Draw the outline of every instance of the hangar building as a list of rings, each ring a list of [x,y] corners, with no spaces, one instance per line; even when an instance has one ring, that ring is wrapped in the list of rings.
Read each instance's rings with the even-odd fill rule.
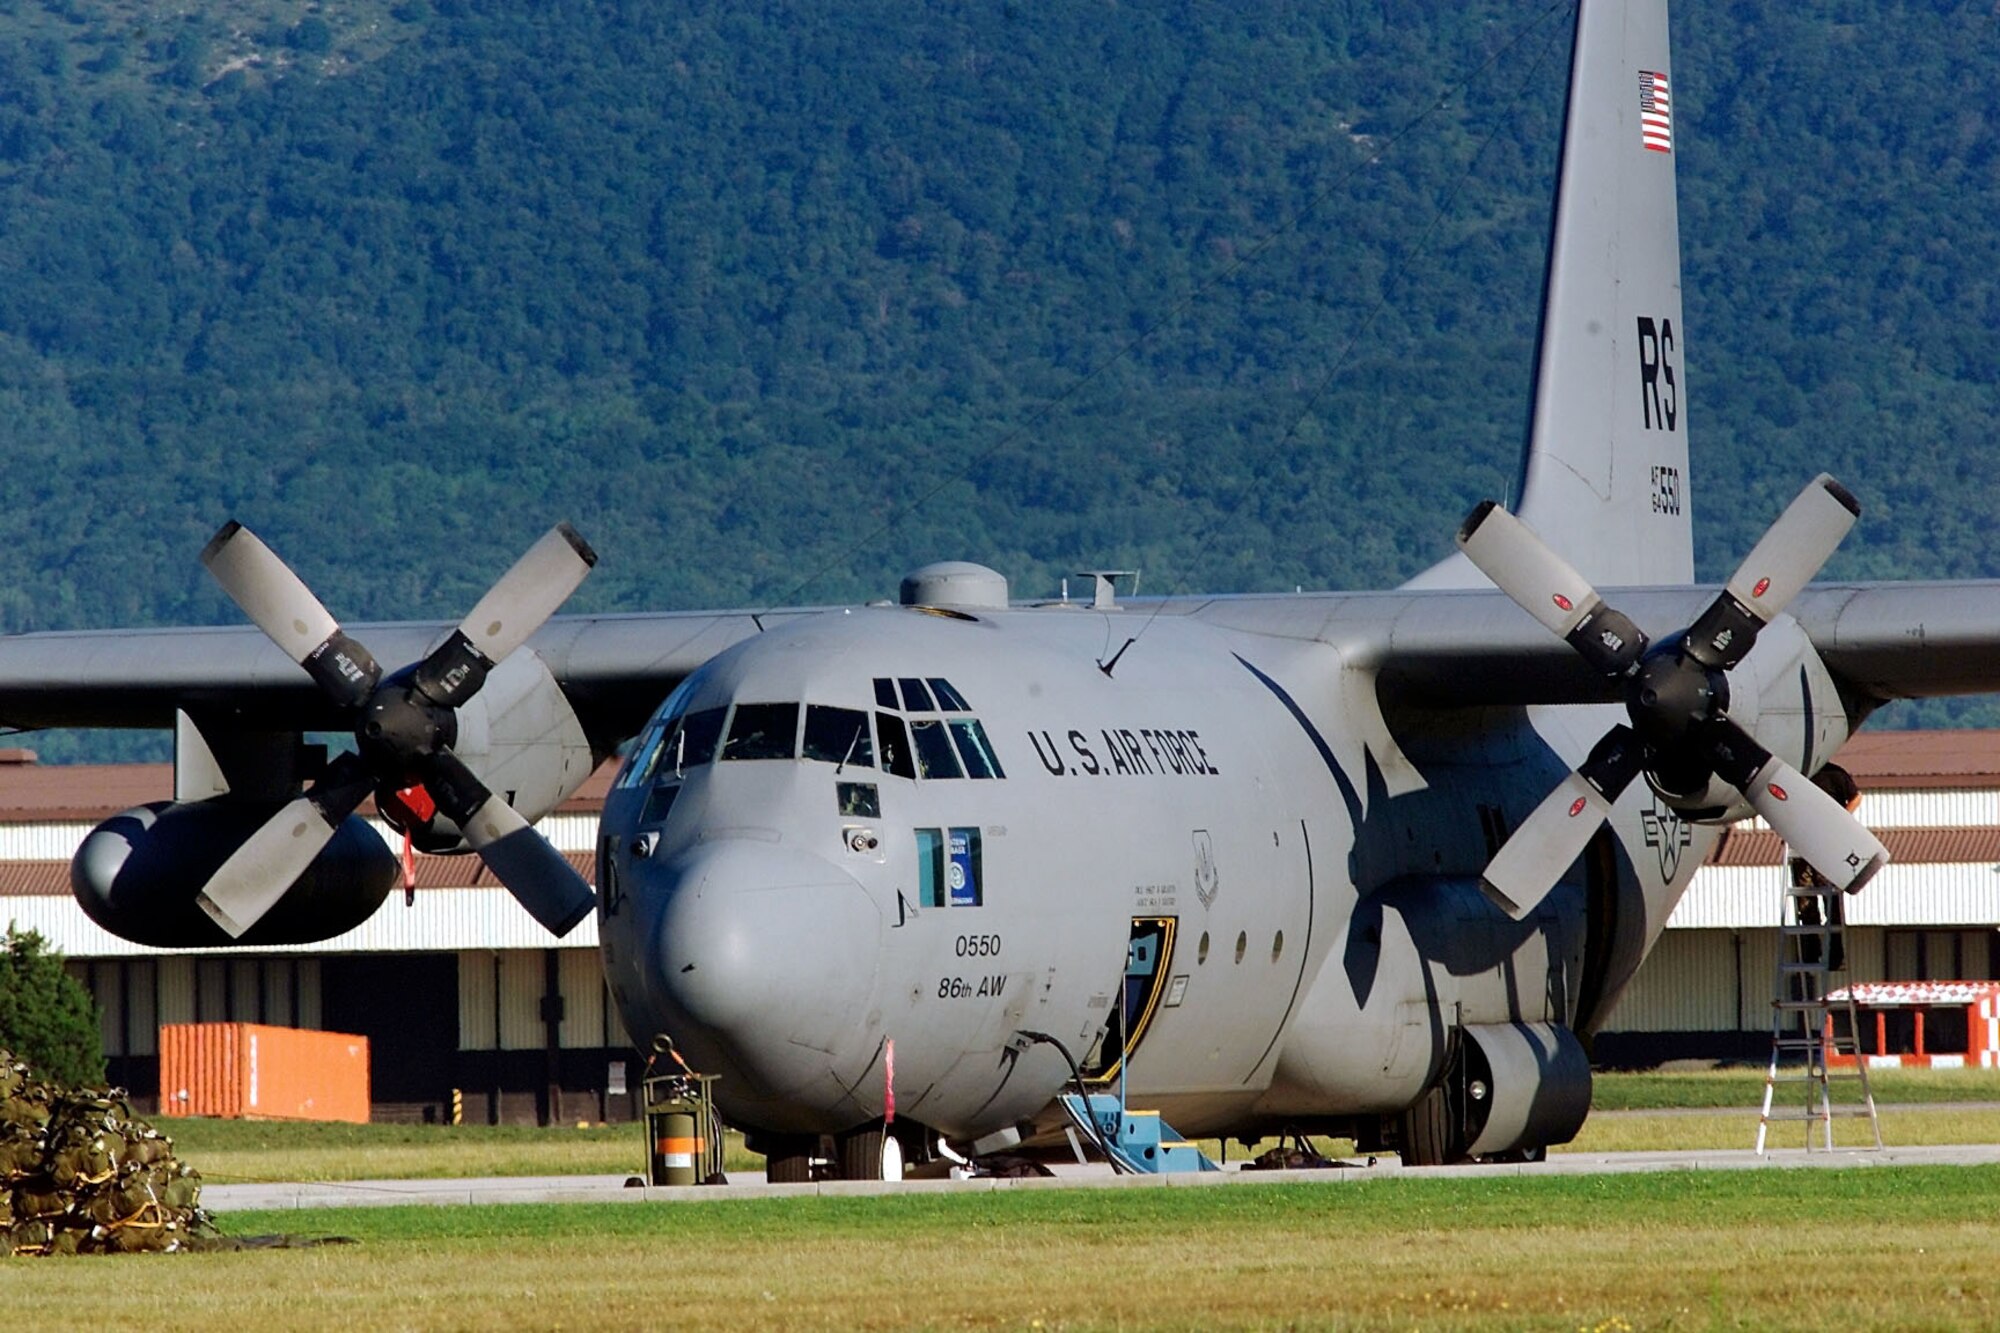
[[[370,1037],[376,1118],[546,1123],[632,1118],[641,1060],[610,1002],[598,959],[594,918],[555,943],[471,857],[421,857],[409,906],[398,893],[363,926],[325,943],[252,952],[172,953],[127,943],[90,922],[69,893],[69,860],[86,832],[113,813],[172,793],[171,765],[39,767],[27,751],[0,752],[0,915],[44,935],[97,996],[111,1076],[148,1104],[158,1093],[157,1027],[164,1022],[242,1021],[362,1033]],[[1863,733],[1840,754],[1866,793],[1859,815],[1887,844],[1893,863],[1848,904],[1849,977],[1858,982],[2000,978],[2000,732]],[[1758,820],[1732,828],[1669,922],[1667,931],[1596,1044],[1600,1064],[1639,1066],[1674,1057],[1760,1058],[1768,1053],[1776,925],[1784,884],[1780,841]],[[597,816],[611,773],[603,769],[539,827],[590,878]]]

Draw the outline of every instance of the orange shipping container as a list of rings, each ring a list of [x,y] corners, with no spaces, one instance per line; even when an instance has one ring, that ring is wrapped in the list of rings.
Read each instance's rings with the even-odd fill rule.
[[[370,1109],[369,1046],[365,1036],[237,1023],[164,1024],[160,1029],[160,1115],[225,1118],[368,1122]]]

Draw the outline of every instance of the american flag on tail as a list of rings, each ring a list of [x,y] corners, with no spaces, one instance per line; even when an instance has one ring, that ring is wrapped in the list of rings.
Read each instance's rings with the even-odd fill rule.
[[[1641,70],[1638,75],[1640,94],[1639,101],[1642,145],[1647,150],[1665,153],[1672,152],[1672,124],[1669,82],[1666,74]]]

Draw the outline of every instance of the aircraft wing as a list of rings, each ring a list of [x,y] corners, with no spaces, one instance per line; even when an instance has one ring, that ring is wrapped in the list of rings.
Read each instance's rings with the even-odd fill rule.
[[[1825,584],[1807,588],[1790,608],[1835,677],[1878,699],[1935,697],[2000,691],[2000,580],[1906,583]]]
[[[1449,706],[1611,702],[1619,693],[1566,644],[1499,593],[1489,589],[1220,598],[1186,608],[1186,613],[1231,628],[1334,645],[1356,666],[1375,669],[1384,688],[1418,703]],[[1948,582],[1815,584],[1800,592],[1788,608],[1835,677],[1877,701],[2000,691],[2000,580]],[[1713,587],[1610,589],[1607,596],[1657,643],[1693,622],[1717,596]]]
[[[1220,627],[1337,647],[1352,665],[1376,671],[1384,688],[1417,703],[1444,706],[1611,702],[1618,692],[1566,645],[1496,590],[1259,595],[1126,603],[1126,616],[1186,615]],[[247,725],[289,730],[339,730],[338,713],[300,668],[252,625],[34,633],[0,638],[0,724],[17,730],[50,727],[171,728],[176,709],[213,712]],[[1789,608],[1836,677],[1878,700],[2000,691],[2000,581],[1957,582],[1819,584],[1802,591]],[[629,736],[676,683],[717,652],[805,610],[568,616],[551,619],[530,641],[593,735]],[[1611,589],[1612,597],[1656,642],[1693,621],[1716,595],[1708,588]],[[450,621],[358,624],[350,628],[386,663],[414,662],[451,629]]]
[[[292,730],[342,730],[340,713],[304,672],[253,625],[245,626],[33,633],[0,638],[0,725],[12,728],[172,728],[176,709],[226,716],[244,726]],[[559,617],[548,621],[527,643],[548,667],[593,735],[631,735],[678,681],[716,653],[791,614],[729,612]],[[357,624],[348,628],[386,664],[414,662],[453,629],[450,621]]]

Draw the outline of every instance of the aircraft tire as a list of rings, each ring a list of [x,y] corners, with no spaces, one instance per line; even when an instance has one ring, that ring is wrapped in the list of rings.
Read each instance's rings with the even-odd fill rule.
[[[812,1179],[812,1140],[802,1138],[797,1140],[785,1139],[774,1142],[767,1154],[765,1170],[767,1183],[810,1183]]]
[[[1455,1159],[1456,1153],[1450,1106],[1445,1087],[1441,1085],[1430,1088],[1401,1117],[1399,1155],[1406,1166],[1442,1166]]]
[[[884,1127],[877,1123],[836,1135],[835,1156],[841,1180],[882,1180],[885,1174],[884,1147]],[[900,1152],[897,1163],[900,1170]]]

